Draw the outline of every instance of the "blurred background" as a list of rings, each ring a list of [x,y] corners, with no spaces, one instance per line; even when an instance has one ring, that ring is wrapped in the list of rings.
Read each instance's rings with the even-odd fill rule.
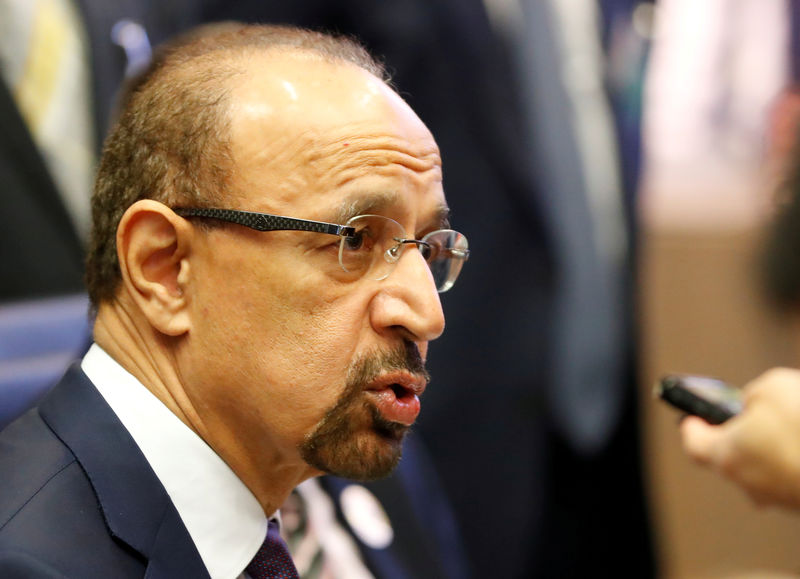
[[[592,574],[669,578],[776,577],[800,574],[800,514],[756,509],[739,490],[690,462],[680,450],[676,413],[653,398],[653,382],[667,372],[701,373],[742,385],[772,365],[800,366],[800,327],[792,315],[775,310],[760,287],[759,254],[795,142],[800,101],[800,3],[796,0],[297,0],[293,2],[189,0],[159,3],[142,0],[0,0],[0,183],[0,332],[0,388],[17,388],[36,372],[56,373],[87,344],[81,274],[92,167],[116,108],[118,89],[145,67],[158,43],[197,24],[229,19],[296,24],[359,36],[386,64],[399,91],[430,127],[442,149],[446,190],[455,226],[470,237],[472,254],[457,287],[443,298],[449,331],[430,349],[434,386],[427,392],[418,434],[430,453],[451,502],[474,576],[533,577],[582,577]],[[34,320],[59,318],[69,328],[55,346],[40,338],[19,341],[20,334],[54,331],[28,328]],[[58,81],[38,75],[69,53]],[[43,301],[66,296],[68,309],[43,310]],[[38,36],[49,40],[47,49],[33,47]],[[6,405],[3,420],[20,410]]]
[[[796,316],[774,308],[764,294],[759,275],[759,253],[771,216],[780,200],[780,185],[786,174],[788,156],[797,138],[798,2],[715,0],[700,2],[661,0],[653,11],[652,43],[644,89],[643,106],[644,168],[639,190],[642,229],[639,284],[642,426],[650,503],[664,577],[795,576],[800,570],[800,521],[796,514],[755,508],[742,492],[689,462],[681,452],[676,427],[677,415],[647,394],[658,376],[671,371],[711,374],[742,385],[773,365],[798,366],[800,352]]]

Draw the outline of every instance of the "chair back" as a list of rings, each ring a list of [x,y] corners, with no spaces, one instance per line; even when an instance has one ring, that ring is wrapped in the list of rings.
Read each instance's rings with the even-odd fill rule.
[[[88,299],[85,293],[26,301],[0,303],[0,429],[37,403],[62,375],[70,363],[83,354],[90,344],[91,336]]]

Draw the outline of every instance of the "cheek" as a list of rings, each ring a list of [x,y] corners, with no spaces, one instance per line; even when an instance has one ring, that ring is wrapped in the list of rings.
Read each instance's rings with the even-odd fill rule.
[[[303,391],[305,387],[341,389],[350,363],[359,350],[363,314],[359,314],[357,310],[350,311],[338,300],[328,303],[322,303],[318,300],[297,300],[289,303],[291,297],[286,296],[270,321],[278,331],[268,331],[270,357],[281,371],[285,383]]]
[[[215,398],[214,404],[224,403],[229,412],[249,413],[249,420],[269,421],[264,427],[280,428],[286,434],[313,427],[329,408],[334,405],[344,390],[349,364],[364,347],[368,319],[368,303],[364,297],[359,297],[353,286],[336,282],[288,251],[267,253],[261,246],[257,255],[225,251],[214,252],[225,257],[209,265],[210,276],[198,283],[198,301],[195,308],[196,319],[192,334],[194,345],[193,363],[209,373],[199,377],[211,391],[204,394]]]
[[[265,281],[259,285],[257,296],[251,287],[235,292],[225,292],[225,302],[235,304],[227,311],[207,311],[202,323],[207,327],[202,333],[212,338],[205,344],[205,356],[213,356],[212,348],[218,350],[227,367],[217,368],[228,384],[228,396],[242,404],[255,405],[288,428],[293,424],[301,429],[313,426],[338,399],[344,390],[349,366],[359,351],[367,310],[348,295],[322,294],[319,282],[275,284]]]

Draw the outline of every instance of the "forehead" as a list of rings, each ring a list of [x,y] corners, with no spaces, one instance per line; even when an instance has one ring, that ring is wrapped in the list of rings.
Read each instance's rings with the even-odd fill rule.
[[[236,167],[234,192],[248,208],[279,212],[312,207],[321,211],[359,205],[361,196],[375,196],[385,205],[388,199],[398,203],[413,203],[418,210],[445,205],[441,185],[441,164],[438,148],[430,132],[405,102],[383,82],[366,71],[350,63],[330,63],[312,54],[296,53],[267,53],[248,61],[247,73],[233,91],[231,102],[231,150]]]

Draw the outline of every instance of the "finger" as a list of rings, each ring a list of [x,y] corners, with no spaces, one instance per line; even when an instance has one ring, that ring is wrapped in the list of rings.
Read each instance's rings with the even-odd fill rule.
[[[688,416],[682,421],[680,428],[682,443],[686,452],[694,459],[704,464],[714,462],[721,453],[721,449],[724,445],[725,433],[721,427],[711,425],[700,418],[693,416]]]

